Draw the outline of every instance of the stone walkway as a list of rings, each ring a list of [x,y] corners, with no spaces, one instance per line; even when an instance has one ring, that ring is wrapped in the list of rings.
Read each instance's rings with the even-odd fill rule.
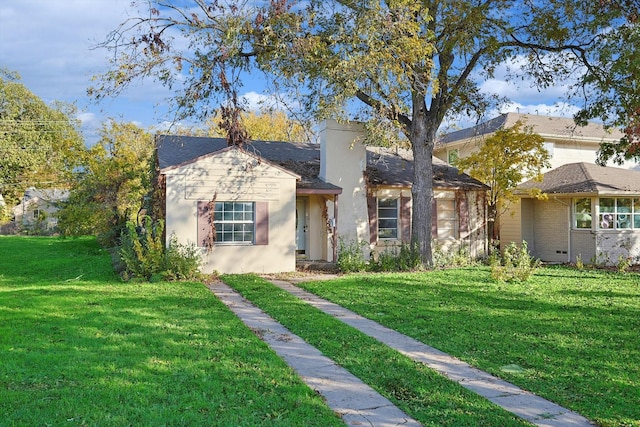
[[[418,422],[412,419],[373,389],[320,353],[315,347],[311,346],[279,324],[223,283],[209,285],[215,295],[237,315],[247,326],[253,330],[286,362],[291,366],[310,387],[322,395],[330,407],[340,415],[347,425],[360,426],[420,426]],[[461,385],[537,426],[550,427],[589,427],[595,424],[578,414],[523,390],[516,386],[475,368],[447,354],[354,313],[349,310],[318,297],[295,286],[288,281],[269,280],[274,284],[319,309],[402,353],[414,360],[422,363]],[[301,279],[289,279],[293,282]]]

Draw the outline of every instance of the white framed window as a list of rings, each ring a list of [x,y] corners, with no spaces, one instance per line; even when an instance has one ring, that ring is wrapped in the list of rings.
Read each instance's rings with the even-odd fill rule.
[[[214,210],[214,221],[216,233],[216,244],[233,243],[242,243],[251,244],[254,242],[255,226],[255,206],[253,202],[232,202],[216,202]]]
[[[598,199],[598,228],[603,230],[612,229],[622,230],[629,229],[640,229],[640,198],[624,197],[617,198],[611,197],[602,197]]]
[[[398,205],[398,198],[393,198],[389,199],[377,198],[378,239],[398,239],[398,214],[399,210]]]
[[[574,199],[573,218],[573,225],[575,229],[592,229],[592,207],[591,198],[581,198],[577,199]]]
[[[197,202],[197,243],[199,247],[209,247],[209,245],[269,245],[269,202],[265,201],[248,202],[244,201],[223,201],[211,203],[210,201],[202,200]],[[215,236],[211,236],[212,231],[210,222],[212,218],[215,229]],[[214,208],[213,219],[209,212],[210,207]]]

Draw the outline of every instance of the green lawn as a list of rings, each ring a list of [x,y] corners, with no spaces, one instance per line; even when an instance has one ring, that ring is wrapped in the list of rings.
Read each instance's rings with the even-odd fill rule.
[[[109,256],[91,239],[67,239],[0,236],[0,425],[100,425],[234,425],[343,425],[318,396],[301,382],[284,363],[200,283],[122,283],[111,271]],[[604,426],[640,426],[640,276],[553,268],[542,269],[529,284],[495,284],[484,267],[424,273],[351,275],[328,282],[306,283],[303,287],[567,407],[573,409]],[[468,391],[252,275],[225,276],[225,280],[301,336],[372,385],[427,426],[517,426],[525,423]]]
[[[0,238],[0,426],[69,426],[80,425],[103,426],[172,426],[343,425],[342,421],[261,341],[200,283],[129,284],[120,282],[112,273],[109,255],[101,250],[93,239],[63,240],[52,238],[6,237]]]
[[[489,269],[471,268],[413,274],[384,274],[352,275],[326,282],[305,283],[302,287],[389,327],[458,357],[471,364],[582,414],[603,426],[640,426],[640,277],[637,273],[623,274],[589,270],[581,271],[559,267],[541,269],[528,284],[496,284],[490,278]]]
[[[530,424],[479,396],[405,356],[332,317],[312,307],[295,297],[271,284],[264,279],[253,275],[225,275],[223,280],[289,329],[317,348],[337,363],[371,386],[425,426],[471,426],[504,427],[529,426]]]

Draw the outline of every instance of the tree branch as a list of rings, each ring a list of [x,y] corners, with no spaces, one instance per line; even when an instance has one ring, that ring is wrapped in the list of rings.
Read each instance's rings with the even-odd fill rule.
[[[378,112],[384,115],[388,119],[394,121],[398,121],[405,129],[409,129],[411,122],[410,118],[406,115],[398,112],[395,105],[391,104],[389,109],[383,102],[378,100],[367,94],[361,90],[356,91],[356,97],[362,102],[371,107]]]

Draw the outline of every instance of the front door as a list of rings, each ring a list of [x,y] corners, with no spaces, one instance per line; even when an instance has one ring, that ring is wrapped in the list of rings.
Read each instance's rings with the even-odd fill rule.
[[[306,199],[296,199],[296,253],[298,257],[306,257],[306,236],[307,232],[306,213]]]

